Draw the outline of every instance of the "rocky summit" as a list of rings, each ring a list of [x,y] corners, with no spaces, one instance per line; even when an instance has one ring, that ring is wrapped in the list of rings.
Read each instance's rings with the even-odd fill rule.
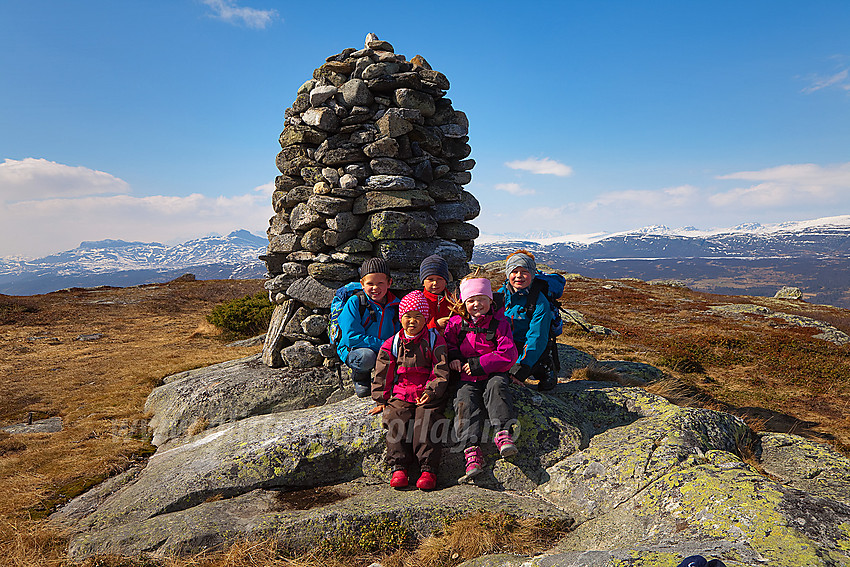
[[[495,556],[476,559],[470,565],[608,566],[621,565],[676,565],[683,557],[698,554],[720,558],[728,565],[839,566],[850,560],[850,460],[826,447],[791,434],[755,434],[736,416],[711,410],[679,407],[643,389],[589,381],[566,381],[547,393],[511,386],[519,418],[515,430],[519,455],[501,459],[493,446],[485,446],[486,470],[471,484],[459,483],[464,468],[463,454],[447,438],[436,491],[394,490],[388,486],[384,436],[379,417],[366,415],[371,403],[353,396],[348,382],[340,380],[337,368],[271,369],[255,356],[171,376],[150,395],[147,406],[158,450],[144,468],[135,467],[71,501],[52,516],[52,521],[73,533],[69,553],[75,560],[98,554],[189,554],[247,536],[278,539],[284,547],[298,552],[326,542],[349,540],[389,525],[411,537],[423,537],[441,526],[444,520],[477,511],[506,512],[522,517],[557,520],[572,529],[554,548],[537,557]],[[625,361],[601,361],[568,345],[559,345],[563,376],[590,365],[606,367],[631,384],[661,379],[664,373],[651,365]],[[323,506],[298,505],[305,489],[324,495]],[[748,454],[760,455],[759,469],[748,463]]]
[[[265,284],[271,299],[278,307],[266,342],[263,360],[270,367],[307,367],[322,359],[333,365],[333,350],[320,347],[327,342],[327,335],[306,333],[294,323],[310,315],[326,316],[334,289],[359,278],[357,269],[367,257],[385,258],[392,270],[395,290],[419,288],[418,267],[422,259],[437,252],[446,259],[455,278],[466,275],[478,229],[468,222],[480,213],[478,201],[462,187],[470,181],[475,161],[469,158],[468,118],[445,95],[451,83],[419,54],[409,61],[388,43],[369,33],[363,49],[350,48],[328,58],[299,89],[291,107],[287,108],[276,163],[281,175],[276,178],[272,202],[275,215],[270,219],[268,253],[263,256],[270,276]],[[297,355],[290,349],[298,343]]]

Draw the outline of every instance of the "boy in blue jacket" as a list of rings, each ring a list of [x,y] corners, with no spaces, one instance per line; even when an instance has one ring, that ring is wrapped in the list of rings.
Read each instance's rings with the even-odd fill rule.
[[[506,282],[500,290],[505,296],[505,315],[511,322],[514,341],[519,352],[518,359],[510,371],[510,376],[523,383],[530,375],[539,380],[538,390],[550,390],[558,383],[548,349],[550,329],[553,317],[547,298],[540,292],[532,313],[526,313],[526,307],[537,270],[534,256],[524,250],[520,250],[506,257]]]
[[[398,332],[401,328],[398,313],[399,300],[389,290],[392,280],[386,261],[380,258],[371,258],[364,261],[360,269],[361,283],[363,290],[349,297],[339,314],[338,321],[341,334],[337,349],[338,356],[352,371],[355,394],[361,398],[369,396],[371,389],[371,375],[376,363],[377,355],[384,341]]]

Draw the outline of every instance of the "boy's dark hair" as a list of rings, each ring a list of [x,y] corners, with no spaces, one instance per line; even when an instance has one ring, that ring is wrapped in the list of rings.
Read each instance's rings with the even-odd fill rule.
[[[359,270],[359,274],[361,279],[365,277],[366,275],[374,273],[384,273],[388,278],[392,278],[390,272],[385,260],[381,258],[369,258],[364,261]]]

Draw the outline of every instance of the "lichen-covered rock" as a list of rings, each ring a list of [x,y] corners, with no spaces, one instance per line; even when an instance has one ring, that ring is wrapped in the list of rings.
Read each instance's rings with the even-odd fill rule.
[[[261,362],[259,354],[230,363],[188,371],[166,379],[166,384],[153,390],[146,403],[145,410],[153,415],[149,425],[153,433],[152,444],[159,446],[186,437],[189,429],[198,424],[205,424],[204,428],[211,428],[251,416],[302,408],[323,403],[339,387],[340,377],[335,371],[319,367],[295,372],[288,369],[272,369]]]
[[[303,340],[299,340],[292,345],[283,349],[281,354],[288,367],[295,369],[309,369],[313,367],[318,367],[321,365],[323,358],[315,345],[308,341]]]
[[[503,492],[483,491],[467,486],[456,486],[439,491],[439,497],[429,492],[392,490],[385,484],[378,485],[355,481],[337,485],[329,494],[337,500],[321,508],[301,509],[297,507],[298,494],[268,489],[257,489],[237,497],[205,502],[189,509],[172,511],[136,523],[127,523],[82,535],[72,541],[68,552],[72,559],[81,559],[93,554],[116,553],[135,556],[147,552],[191,554],[245,537],[273,537],[279,540],[283,548],[295,552],[303,552],[315,546],[373,538],[385,540],[392,535],[401,539],[426,536],[442,526],[444,522],[459,515],[480,512],[505,512],[521,517],[561,521],[568,527],[570,518],[545,502]]]

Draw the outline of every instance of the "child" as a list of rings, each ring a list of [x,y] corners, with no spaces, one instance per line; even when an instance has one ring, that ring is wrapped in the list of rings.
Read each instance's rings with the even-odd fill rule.
[[[429,306],[422,291],[413,291],[402,299],[399,306],[402,330],[383,343],[377,358],[375,375],[372,385],[372,397],[377,405],[369,411],[370,416],[383,412],[383,424],[386,429],[387,461],[393,470],[390,485],[395,488],[403,488],[409,484],[408,469],[415,456],[418,461],[421,475],[415,485],[424,491],[435,488],[441,449],[438,435],[434,432],[442,413],[449,372],[446,344],[439,332],[425,327],[431,315]]]
[[[428,328],[435,328],[443,332],[451,314],[449,302],[445,294],[448,282],[451,278],[447,262],[440,256],[435,254],[425,258],[420,265],[419,275],[424,289],[424,295],[429,304],[431,317],[427,324]]]
[[[460,383],[454,402],[458,440],[463,444],[466,461],[466,480],[482,472],[483,459],[480,448],[482,438],[485,412],[496,432],[494,441],[502,457],[516,455],[517,449],[508,430],[514,412],[508,388],[510,381],[507,373],[516,360],[517,350],[513,341],[509,322],[494,307],[490,281],[486,278],[472,277],[463,280],[460,285],[463,315],[453,315],[446,326],[445,338],[448,345],[451,369],[460,373]]]
[[[352,371],[352,378],[356,395],[361,398],[368,396],[370,391],[371,373],[375,365],[378,352],[383,342],[401,329],[397,312],[399,301],[389,290],[392,280],[386,262],[380,258],[371,258],[364,261],[360,269],[361,283],[363,291],[350,296],[339,315],[340,338],[337,350],[339,357]]]
[[[548,301],[541,294],[536,302],[532,313],[527,314],[525,309],[537,270],[534,255],[524,250],[518,250],[506,258],[506,282],[500,290],[505,295],[505,316],[510,318],[514,341],[520,353],[510,371],[510,376],[523,383],[531,374],[538,379],[538,391],[551,390],[557,383],[557,378],[548,349],[550,328],[553,317]]]

